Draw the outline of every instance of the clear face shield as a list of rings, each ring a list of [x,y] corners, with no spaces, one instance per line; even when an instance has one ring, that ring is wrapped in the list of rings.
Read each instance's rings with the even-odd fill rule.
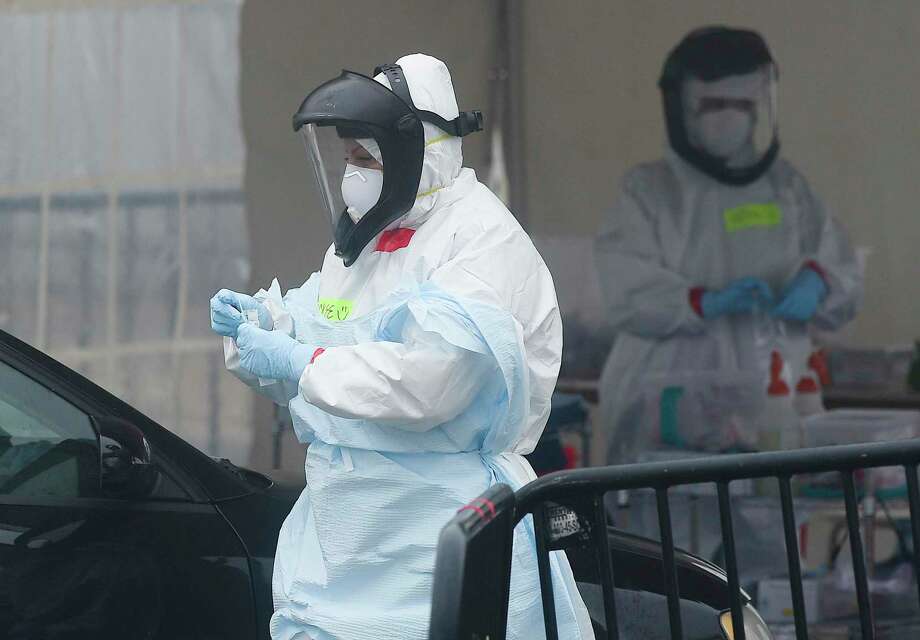
[[[355,225],[376,205],[381,196],[383,184],[383,169],[381,152],[377,143],[370,133],[355,127],[325,126],[307,124],[300,129],[315,175],[324,206],[334,234],[341,222],[342,215],[347,215]]]
[[[730,168],[746,168],[754,165],[764,157],[776,138],[777,131],[776,112],[776,74],[774,65],[766,65],[749,74],[728,76],[708,83],[692,76],[684,82],[682,93],[685,127],[689,143],[697,150],[725,163]]]

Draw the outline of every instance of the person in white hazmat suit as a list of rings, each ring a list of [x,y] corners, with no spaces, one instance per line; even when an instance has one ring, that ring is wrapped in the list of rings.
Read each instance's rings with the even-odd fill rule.
[[[660,80],[670,148],[663,159],[634,167],[626,174],[617,201],[604,220],[594,247],[608,317],[617,333],[600,382],[601,422],[607,430],[609,462],[634,462],[639,452],[654,445],[655,434],[648,433],[643,392],[656,376],[692,371],[754,372],[764,370],[763,354],[755,350],[756,334],[769,321],[778,326],[787,349],[809,356],[809,326],[832,331],[854,318],[862,293],[862,273],[844,230],[813,193],[804,177],[779,154],[775,93],[778,70],[764,40],[756,32],[710,26],[690,33],[668,55]]]
[[[275,609],[270,628],[273,639],[427,638],[435,553],[440,530],[462,507],[498,481],[517,488],[536,477],[522,455],[532,451],[546,423],[561,356],[561,322],[551,275],[528,237],[505,206],[462,165],[461,136],[482,129],[479,112],[459,112],[448,68],[435,58],[415,53],[378,69],[374,78],[347,71],[312,91],[293,118],[295,129],[302,132],[335,235],[320,272],[282,296],[277,282],[252,297],[224,290],[212,299],[212,324],[225,338],[226,364],[242,381],[290,408],[298,440],[309,444],[305,466],[307,485],[280,532],[273,581]],[[527,520],[515,532],[508,628],[510,638],[544,638],[533,528]],[[561,638],[593,638],[590,620],[564,555],[555,552],[551,561]]]

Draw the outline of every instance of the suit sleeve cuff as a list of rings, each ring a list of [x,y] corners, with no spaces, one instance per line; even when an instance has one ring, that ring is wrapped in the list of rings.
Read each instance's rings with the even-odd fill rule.
[[[706,292],[706,287],[694,287],[689,290],[688,295],[689,304],[697,315],[701,318],[703,317],[702,300],[703,296]]]
[[[824,282],[825,286],[830,290],[830,281],[826,272],[820,265],[820,264],[813,260],[807,260],[803,265],[802,269],[809,269],[813,271],[819,275]]]

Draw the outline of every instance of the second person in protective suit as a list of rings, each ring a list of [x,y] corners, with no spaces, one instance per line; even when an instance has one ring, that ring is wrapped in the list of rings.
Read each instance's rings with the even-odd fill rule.
[[[755,347],[757,333],[764,323],[777,323],[788,350],[807,358],[811,348],[808,328],[837,329],[854,317],[861,297],[862,274],[845,232],[812,191],[804,177],[780,155],[775,100],[777,68],[763,38],[751,31],[712,26],[689,33],[668,56],[660,80],[670,150],[663,159],[631,168],[596,240],[595,253],[608,316],[617,334],[601,380],[601,423],[608,433],[608,458],[611,463],[635,461],[638,452],[654,445],[655,434],[648,433],[649,416],[641,395],[650,381],[665,375],[705,371],[733,374],[762,371],[767,363]]]
[[[459,112],[448,69],[441,61],[416,53],[379,68],[373,78],[346,71],[310,93],[294,117],[294,126],[303,136],[334,236],[320,272],[282,296],[277,283],[253,296],[222,290],[211,300],[212,325],[224,338],[227,367],[244,382],[290,408],[298,440],[309,444],[305,466],[307,485],[280,532],[273,581],[275,611],[270,627],[273,639],[427,638],[435,550],[440,530],[461,507],[498,481],[518,488],[535,477],[523,455],[532,451],[546,423],[561,358],[561,324],[552,277],[530,240],[505,206],[462,165],[461,138],[481,128],[478,112]],[[510,638],[544,638],[533,528],[524,522],[515,532],[508,628]],[[551,561],[560,633],[563,638],[593,638],[589,618],[564,555],[555,552]]]

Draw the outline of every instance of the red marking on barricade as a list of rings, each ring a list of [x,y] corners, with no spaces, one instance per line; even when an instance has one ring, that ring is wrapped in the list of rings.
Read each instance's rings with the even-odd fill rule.
[[[487,499],[483,497],[478,497],[474,502],[478,502],[485,505],[491,513],[491,517],[495,517],[497,512],[494,503]]]
[[[481,519],[485,519],[486,516],[482,509],[473,505],[469,504],[458,510],[458,513],[469,510],[475,511],[479,515]]]

